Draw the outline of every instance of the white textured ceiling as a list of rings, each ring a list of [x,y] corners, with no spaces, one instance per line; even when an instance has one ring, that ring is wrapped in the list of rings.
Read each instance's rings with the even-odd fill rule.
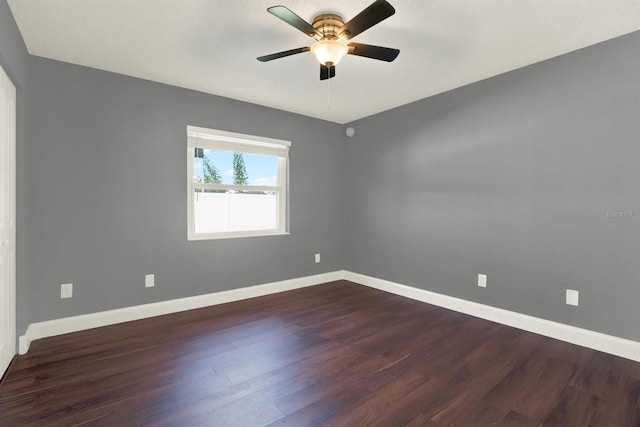
[[[396,10],[395,15],[356,37],[351,41],[398,48],[401,52],[395,62],[387,63],[349,55],[337,66],[337,78],[319,82],[319,65],[310,52],[262,64],[254,58],[262,55],[309,45],[314,41],[268,13],[266,7],[283,4],[308,21],[321,12],[335,12],[349,20],[374,0],[337,1],[260,0],[8,0],[30,54],[183,87],[281,109],[340,123],[344,123],[565,53],[640,29],[640,0],[389,0]]]

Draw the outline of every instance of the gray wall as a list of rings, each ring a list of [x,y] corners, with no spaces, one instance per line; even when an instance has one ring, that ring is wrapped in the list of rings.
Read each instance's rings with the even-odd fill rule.
[[[640,60],[640,33],[635,33],[352,123],[357,135],[347,142],[348,216],[348,269],[365,274],[511,310],[640,341],[640,199]],[[565,306],[565,288],[580,290],[580,307]],[[476,287],[477,273],[488,273],[488,289]]]
[[[6,0],[0,0],[0,64],[10,77],[18,88],[26,84],[27,70],[28,54],[22,38]]]
[[[13,82],[16,87],[16,139],[17,173],[16,182],[18,195],[17,200],[16,224],[17,228],[16,236],[17,268],[16,274],[18,282],[26,283],[28,268],[26,247],[23,243],[25,237],[28,232],[25,219],[26,210],[24,200],[21,196],[24,192],[25,167],[24,156],[27,140],[27,90],[28,66],[29,56],[22,38],[6,0],[0,0],[0,64]],[[23,319],[28,317],[27,295],[24,288],[17,285],[17,311]],[[24,329],[18,328],[18,336],[22,333]]]
[[[18,283],[26,289],[31,316],[19,314],[19,332],[23,332],[28,323],[169,299],[214,292],[342,269],[344,253],[340,167],[342,127],[336,124],[224,98],[40,58],[30,58],[29,120],[31,124],[27,152],[27,176],[23,194],[27,199],[29,233],[26,242],[29,252],[29,280]],[[187,242],[186,183],[186,125],[193,125],[293,141],[290,151],[290,235]],[[74,282],[74,298],[65,300],[59,299],[60,283]],[[144,274],[156,274],[156,288],[144,289]],[[322,253],[322,263],[314,264],[314,253]]]

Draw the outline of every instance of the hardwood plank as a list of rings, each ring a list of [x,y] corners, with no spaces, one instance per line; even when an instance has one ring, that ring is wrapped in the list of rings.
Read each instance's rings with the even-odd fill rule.
[[[0,426],[121,426],[138,425],[169,426],[317,426],[496,426],[640,426],[640,363],[637,363],[347,282],[338,281],[308,288],[34,341],[29,354],[15,358],[0,386]]]

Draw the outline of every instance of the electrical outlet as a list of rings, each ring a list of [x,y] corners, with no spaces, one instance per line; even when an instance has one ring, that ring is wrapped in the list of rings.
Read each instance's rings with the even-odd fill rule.
[[[320,263],[321,259],[319,252],[318,254],[315,254],[315,263]]]
[[[487,286],[487,275],[483,274],[478,274],[478,286],[481,287],[486,288]]]
[[[569,305],[575,306],[579,306],[579,291],[575,290],[567,289],[566,292],[566,304]]]
[[[72,298],[73,292],[73,285],[72,283],[68,283],[66,284],[61,284],[60,293],[60,298],[63,299]]]
[[[155,275],[153,274],[146,274],[145,277],[145,287],[154,287],[155,285]]]

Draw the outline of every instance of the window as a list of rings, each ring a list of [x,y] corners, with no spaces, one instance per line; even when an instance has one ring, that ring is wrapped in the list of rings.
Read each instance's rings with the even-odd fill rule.
[[[188,126],[187,130],[188,186],[188,239],[193,240],[285,234],[287,230],[287,209],[288,153],[290,142],[286,141]]]

